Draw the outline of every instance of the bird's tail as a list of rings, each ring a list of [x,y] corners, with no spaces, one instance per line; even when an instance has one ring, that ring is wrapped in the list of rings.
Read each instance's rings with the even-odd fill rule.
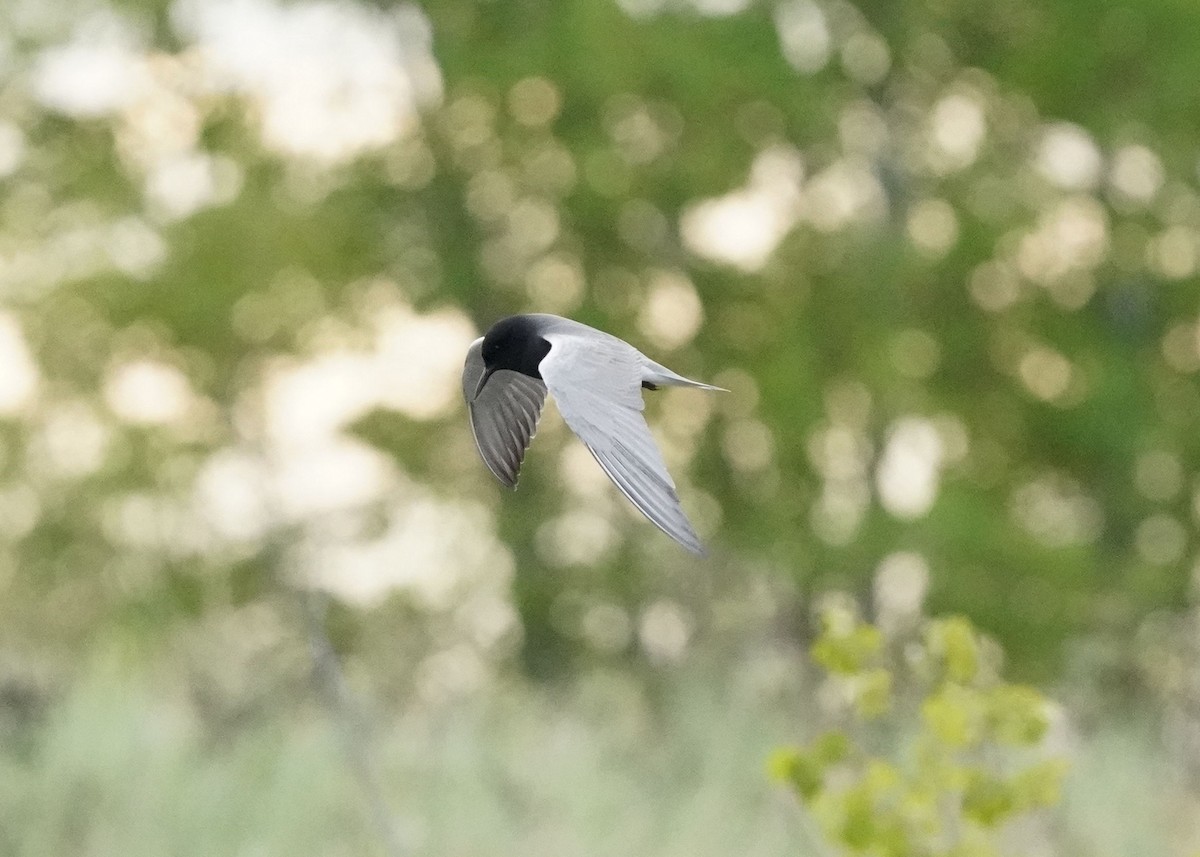
[[[684,386],[716,391],[729,392],[724,388],[707,384],[686,378],[655,362],[643,357],[642,378],[642,385],[654,389],[664,386]]]

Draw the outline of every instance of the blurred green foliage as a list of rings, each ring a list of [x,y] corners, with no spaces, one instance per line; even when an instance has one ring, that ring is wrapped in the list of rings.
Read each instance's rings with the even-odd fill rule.
[[[896,639],[890,653],[882,649],[883,635],[844,604],[834,603],[823,609],[823,630],[811,649],[814,660],[827,671],[827,688],[845,701],[838,707],[837,726],[816,736],[806,746],[778,749],[768,760],[772,775],[789,785],[812,812],[828,840],[843,853],[913,857],[917,855],[991,855],[1003,853],[1001,833],[1006,823],[1058,803],[1067,761],[1049,754],[1042,745],[1048,725],[1049,701],[1034,689],[1002,681],[991,658],[980,658],[987,644],[966,618],[929,619],[914,640]],[[892,698],[891,686],[904,687],[904,698]]]
[[[273,369],[367,341],[382,306],[465,313],[480,330],[504,313],[552,308],[625,336],[687,374],[721,380],[736,392],[720,402],[649,402],[654,419],[702,406],[699,427],[672,434],[683,493],[718,549],[718,562],[697,571],[621,513],[603,513],[612,532],[585,561],[595,572],[565,575],[543,522],[564,505],[555,436],[538,442],[517,498],[501,497],[469,456],[462,411],[444,407],[422,417],[385,404],[341,427],[394,458],[398,473],[446,499],[483,502],[512,557],[526,668],[549,675],[590,653],[554,616],[563,600],[611,601],[632,614],[664,593],[703,613],[676,582],[700,575],[725,588],[748,567],[777,567],[806,593],[846,585],[865,594],[879,562],[897,550],[919,552],[931,570],[931,605],[964,612],[1005,642],[1021,674],[1054,675],[1063,641],[1081,634],[1131,635],[1148,612],[1185,604],[1194,545],[1193,495],[1198,432],[1195,262],[1200,203],[1194,172],[1195,96],[1183,73],[1200,18],[1188,4],[929,2],[898,7],[789,0],[705,16],[687,3],[435,3],[403,51],[430,54],[440,81],[410,129],[347,154],[310,156],[264,140],[270,107],[253,88],[205,84],[206,31],[169,4],[94,6],[81,18],[14,7],[15,47],[1,112],[21,146],[5,182],[2,234],[7,300],[37,365],[37,401],[4,417],[5,508],[21,508],[3,536],[5,645],[33,637],[76,645],[118,627],[155,634],[271,590],[262,552],[277,526],[241,539],[180,539],[197,481],[220,454],[263,442],[263,400]],[[89,113],[37,93],[43,46],[85,37],[97,19],[120,21],[152,82],[145,97]],[[181,422],[131,424],[102,393],[122,364],[148,359],[182,372],[196,405]],[[178,153],[207,162],[216,191],[190,208],[157,169]],[[699,225],[704,204],[763,189],[775,226],[753,205],[714,234]],[[85,465],[62,465],[62,424],[100,436]],[[365,6],[353,13],[384,30],[401,10]],[[733,228],[750,236],[724,252],[720,236]],[[774,230],[758,258],[736,256]],[[132,537],[114,522],[136,506]],[[690,312],[698,297],[702,327],[673,317]],[[320,523],[289,520],[320,540]],[[384,498],[360,522],[396,503]]]

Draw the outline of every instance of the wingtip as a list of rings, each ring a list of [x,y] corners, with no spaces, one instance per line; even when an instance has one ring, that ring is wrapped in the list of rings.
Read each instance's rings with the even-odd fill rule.
[[[708,556],[708,552],[705,546],[698,536],[689,526],[685,531],[679,532],[675,532],[662,528],[664,532],[668,535],[679,545],[690,553],[700,558],[704,558]]]
[[[491,465],[485,458],[484,462],[488,469],[497,480],[505,487],[516,491],[519,474],[517,473],[509,474],[491,466]]]

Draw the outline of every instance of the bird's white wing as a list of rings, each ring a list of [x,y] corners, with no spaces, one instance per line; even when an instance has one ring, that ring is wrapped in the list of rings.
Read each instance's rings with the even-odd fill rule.
[[[485,370],[481,354],[482,340],[477,340],[468,351],[463,374],[463,390],[468,406],[473,434],[481,456],[492,473],[506,486],[515,488],[524,455],[535,433],[547,391],[546,385],[538,380],[514,371],[500,370],[493,372],[477,397],[474,392]]]
[[[591,331],[583,335],[556,331],[545,335],[552,348],[538,367],[567,425],[585,444],[612,481],[649,520],[691,552],[703,555],[704,548],[682,509],[673,482],[642,413],[644,405],[641,394],[641,364],[639,352],[621,340]]]

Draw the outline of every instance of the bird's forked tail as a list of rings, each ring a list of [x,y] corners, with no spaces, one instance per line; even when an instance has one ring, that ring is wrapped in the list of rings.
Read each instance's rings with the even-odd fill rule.
[[[651,389],[655,389],[665,386],[677,386],[690,387],[723,392],[729,392],[727,389],[688,379],[657,363],[643,356],[642,377],[642,386]]]

